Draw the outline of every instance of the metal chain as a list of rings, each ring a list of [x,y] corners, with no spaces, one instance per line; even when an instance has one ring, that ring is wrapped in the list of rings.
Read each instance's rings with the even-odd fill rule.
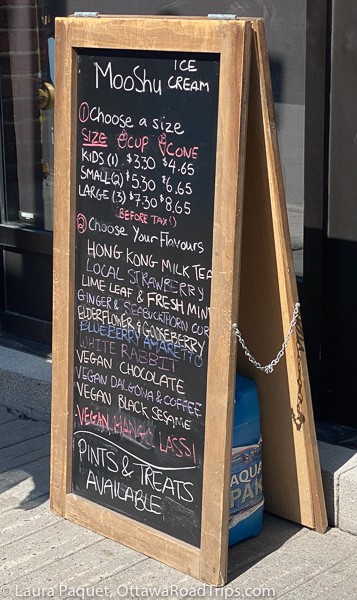
[[[245,343],[237,324],[233,323],[232,327],[243,349],[245,354],[251,363],[259,370],[269,374],[273,372],[274,368],[279,362],[284,355],[285,352],[294,327],[295,327],[299,313],[300,304],[297,302],[294,308],[293,315],[288,332],[284,341],[281,348],[274,359],[266,366],[262,366],[251,354]]]

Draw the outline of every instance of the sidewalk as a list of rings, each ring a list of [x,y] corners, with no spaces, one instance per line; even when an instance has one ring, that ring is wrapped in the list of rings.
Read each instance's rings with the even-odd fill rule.
[[[59,599],[112,597],[151,597],[147,585],[156,588],[153,593],[157,597],[237,597],[332,600],[350,600],[357,596],[357,538],[335,528],[322,535],[270,515],[266,515],[263,533],[258,538],[246,541],[231,549],[229,560],[229,584],[223,589],[212,588],[147,557],[51,514],[49,510],[49,424],[44,421],[20,419],[0,406],[0,596],[14,600],[19,597],[51,597]]]

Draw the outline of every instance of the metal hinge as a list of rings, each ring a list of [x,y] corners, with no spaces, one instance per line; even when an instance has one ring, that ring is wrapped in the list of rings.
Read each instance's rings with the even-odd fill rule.
[[[100,17],[100,13],[99,12],[81,11],[75,11],[73,15],[74,17],[83,18],[96,18]]]
[[[239,18],[239,16],[235,14],[228,14],[222,13],[224,14],[218,14],[212,13],[207,15],[208,19],[215,20],[238,20]]]

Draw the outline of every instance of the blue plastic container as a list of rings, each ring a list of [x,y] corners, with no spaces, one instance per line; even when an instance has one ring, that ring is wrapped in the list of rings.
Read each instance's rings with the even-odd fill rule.
[[[233,433],[233,440],[231,474],[230,497],[229,542],[230,546],[247,538],[256,536],[261,532],[264,507],[264,500],[262,486],[262,473],[260,419],[259,400],[255,382],[242,376],[238,375],[236,381]]]

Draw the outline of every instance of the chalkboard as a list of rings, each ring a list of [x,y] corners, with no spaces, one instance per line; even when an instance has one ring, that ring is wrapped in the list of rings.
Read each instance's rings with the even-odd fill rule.
[[[297,298],[275,125],[265,37],[261,20],[111,16],[95,18],[72,17],[56,19],[56,71],[54,249],[53,364],[51,447],[51,511],[213,585],[224,585],[227,576],[229,499],[234,388],[237,364],[237,343],[232,324],[237,321],[248,344],[259,359],[270,362],[286,335]],[[284,357],[272,375],[257,374],[242,351],[238,356],[240,372],[256,379],[259,391],[264,449],[264,494],[268,510],[323,532],[327,526],[302,334],[293,331]]]
[[[73,492],[196,546],[200,545],[206,390],[209,326],[219,73],[219,55],[207,54],[88,50],[78,54],[76,192],[74,410],[73,454]]]

